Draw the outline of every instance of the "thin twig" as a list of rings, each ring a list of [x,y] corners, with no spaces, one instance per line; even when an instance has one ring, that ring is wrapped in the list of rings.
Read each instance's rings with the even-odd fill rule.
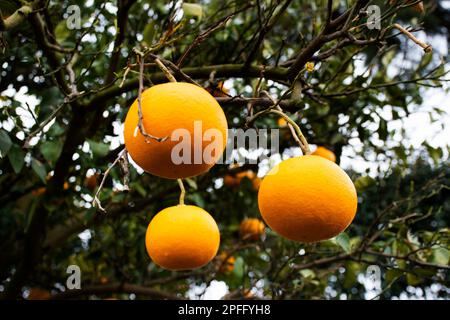
[[[119,163],[122,173],[123,179],[124,191],[128,192],[130,190],[129,183],[130,172],[129,171],[129,166],[128,153],[126,149],[122,151],[123,153],[121,157],[119,159]]]
[[[426,54],[427,53],[431,53],[432,51],[432,46],[426,43],[425,43],[417,38],[410,32],[400,25],[396,23],[392,26],[397,29],[404,34],[410,39],[421,47],[422,47]]]
[[[48,118],[41,123],[37,129],[30,133],[26,139],[25,140],[23,147],[25,148],[29,148],[31,139],[34,137],[44,129],[52,120],[56,118],[56,117],[62,109],[66,103],[62,103],[56,108]]]
[[[120,161],[122,157],[127,156],[127,152],[125,148],[119,153],[119,154],[117,158],[114,161],[108,168],[103,175],[103,177],[97,190],[94,196],[94,198],[92,202],[94,207],[96,207],[103,212],[106,213],[106,210],[103,208],[99,199],[99,195],[108,176],[113,167]]]
[[[163,64],[159,58],[155,58],[154,60],[155,62],[167,78],[170,82],[177,82],[176,78],[172,75],[168,68]]]
[[[139,69],[139,78],[138,101],[138,118],[139,116],[138,124],[138,128],[141,133],[144,137],[146,142],[149,143],[150,139],[156,140],[157,142],[161,142],[166,141],[168,137],[167,136],[162,138],[157,137],[150,134],[146,132],[143,121],[142,102],[142,93],[144,89],[143,81],[144,73],[144,54],[136,50],[134,51],[138,53],[139,64],[140,68]]]

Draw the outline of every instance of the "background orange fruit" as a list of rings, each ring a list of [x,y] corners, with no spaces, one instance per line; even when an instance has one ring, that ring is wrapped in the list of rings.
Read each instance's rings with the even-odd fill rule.
[[[314,152],[311,154],[314,155],[320,156],[331,161],[336,162],[336,157],[334,153],[330,150],[324,147],[320,146],[318,146]]]
[[[211,215],[201,208],[189,205],[180,205],[171,207],[165,209],[156,214],[148,226],[146,236],[146,245],[147,251],[152,260],[158,265],[166,269],[173,270],[185,270],[198,268],[203,266],[212,260],[217,253],[220,241],[220,236],[218,227]]]
[[[85,187],[92,191],[94,191],[96,188],[98,184],[99,177],[99,173],[95,173],[90,175],[85,178],[84,183]]]
[[[221,156],[226,145],[228,124],[223,110],[213,97],[204,89],[192,84],[180,82],[174,83],[172,82],[153,86],[142,93],[142,107],[144,127],[147,133],[160,138],[169,137],[166,141],[161,142],[151,139],[147,143],[144,137],[137,128],[138,122],[138,101],[136,100],[129,109],[125,122],[124,136],[126,148],[133,160],[144,170],[154,175],[171,179],[191,177],[208,171]],[[175,164],[172,160],[172,149],[181,141],[171,141],[170,137],[176,129],[184,129],[191,134],[191,164]],[[212,141],[203,140],[203,134],[209,129],[217,129],[222,135],[221,147],[213,156],[212,161],[204,161],[203,152]],[[200,142],[198,146],[194,143],[194,125],[195,121],[201,121],[202,127],[199,138]],[[194,151],[201,151],[198,163],[194,163]]]
[[[35,287],[31,288],[30,288],[28,297],[26,298],[29,300],[47,300],[51,298],[51,293],[47,290],[41,288]]]
[[[228,89],[224,87],[224,83],[221,81],[219,81],[216,86],[212,85],[205,88],[206,90],[207,91],[215,97],[228,97],[229,95],[229,91]]]
[[[248,171],[243,171],[236,174],[235,175],[231,174],[227,174],[224,178],[224,184],[228,187],[238,187],[244,178],[246,178],[253,182],[252,183],[252,184],[255,189],[259,188],[259,181],[255,181],[259,179],[256,175],[252,170],[246,170]]]
[[[319,156],[309,155],[289,159],[282,162],[268,173],[261,184],[258,196],[258,203],[261,214],[265,221],[274,231],[291,240],[302,242],[316,242],[334,237],[347,228],[355,216],[357,207],[357,197],[356,190],[350,178],[338,165]]]
[[[222,252],[219,256],[219,272],[225,273],[229,273],[233,271],[234,270],[234,266],[236,259],[234,256],[229,256],[229,254],[225,252]],[[225,260],[226,258],[226,262]]]
[[[264,233],[265,227],[264,223],[260,220],[256,218],[247,218],[242,221],[240,225],[240,235],[243,240],[258,240]]]

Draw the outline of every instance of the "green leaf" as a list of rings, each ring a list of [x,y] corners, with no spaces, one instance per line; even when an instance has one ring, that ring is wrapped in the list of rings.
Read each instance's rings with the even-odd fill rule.
[[[0,157],[2,157],[6,156],[12,145],[12,142],[8,134],[5,130],[0,130]]]
[[[380,118],[380,121],[378,131],[379,138],[384,141],[386,141],[388,134],[387,121],[382,118]]]
[[[395,280],[399,277],[403,275],[404,273],[403,271],[396,269],[388,269],[385,274],[385,279],[387,283],[390,283]]]
[[[244,260],[241,258],[243,257],[237,257],[234,264],[233,273],[234,277],[241,280],[244,274]]]
[[[357,277],[358,275],[361,270],[361,265],[356,262],[355,262],[350,261],[346,263],[345,270],[346,268],[343,283],[344,288],[352,288],[357,282]]]
[[[412,273],[408,273],[406,276],[407,282],[408,285],[412,286],[416,286],[422,283],[423,279],[419,277]]]
[[[316,275],[314,271],[310,269],[304,269],[300,271],[301,276],[305,278],[311,278],[311,279],[315,277]]]
[[[372,178],[369,176],[362,176],[364,177],[359,177],[355,182],[354,184],[357,191],[362,191],[366,189],[375,184],[376,181]]]
[[[59,22],[55,28],[55,36],[58,43],[62,43],[63,42],[68,38],[70,34],[70,30],[67,27],[67,22],[64,18],[60,23]]]
[[[153,21],[149,23],[148,23],[144,29],[143,34],[143,43],[148,46],[150,46],[153,42],[153,40],[155,32],[155,25]]]
[[[108,145],[102,142],[96,142],[92,140],[88,140],[89,145],[94,157],[103,157],[107,155],[108,154],[110,150]]]
[[[45,167],[41,162],[36,159],[33,158],[31,162],[31,166],[34,172],[36,173],[43,183],[46,183],[46,179],[47,173]]]
[[[47,141],[41,144],[40,149],[41,152],[44,157],[47,161],[54,164],[59,157],[61,153],[62,149],[62,143],[61,143],[57,140],[53,141]]]
[[[50,128],[47,133],[49,136],[56,137],[62,135],[64,132],[65,131],[63,127],[61,127],[56,121]]]
[[[131,189],[137,191],[142,197],[146,197],[147,196],[147,192],[143,186],[139,183],[137,182],[135,183],[131,183],[130,185]]]
[[[432,262],[441,265],[447,265],[449,264],[450,254],[449,250],[445,248],[441,247],[438,248],[433,250],[432,258]]]
[[[186,178],[185,180],[190,187],[195,190],[199,189],[198,188],[197,184],[195,180],[191,178]]]
[[[436,165],[439,164],[439,163],[443,156],[443,152],[441,148],[434,148],[428,144],[426,143],[424,143],[428,153]]]
[[[335,237],[335,240],[338,245],[347,253],[349,253],[351,252],[350,239],[348,235],[344,232],[342,232],[342,233]]]
[[[17,145],[13,145],[10,149],[8,156],[9,161],[15,173],[18,174],[22,169],[25,162],[24,160],[25,156],[25,152],[18,146]]]
[[[199,20],[201,20],[203,14],[203,10],[201,5],[192,3],[183,3],[182,7],[183,11],[186,16],[193,16],[198,17]]]
[[[205,203],[205,202],[201,194],[197,192],[195,193],[188,194],[188,199],[196,204],[197,206],[204,207]]]

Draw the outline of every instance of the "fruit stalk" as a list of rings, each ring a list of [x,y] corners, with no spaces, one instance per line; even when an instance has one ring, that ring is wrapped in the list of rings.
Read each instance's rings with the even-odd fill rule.
[[[179,183],[180,190],[179,205],[184,205],[185,194],[186,192],[184,187],[183,180],[181,179],[177,179],[178,185]]]
[[[161,61],[159,58],[155,58],[154,60],[155,62],[167,78],[170,82],[178,82],[168,69]]]
[[[299,139],[300,144],[300,148],[301,148],[304,155],[308,155],[311,154],[310,148],[308,143],[299,126],[289,117],[283,112],[278,110],[272,109],[270,112],[278,115],[284,118],[294,129]]]
[[[138,113],[139,119],[138,124],[138,128],[141,134],[145,137],[147,143],[149,139],[153,139],[157,141],[157,142],[161,142],[165,141],[168,137],[167,136],[162,138],[156,137],[146,132],[143,122],[142,101],[142,93],[144,89],[143,79],[144,67],[145,63],[144,62],[144,53],[140,52],[139,50],[135,49],[136,54],[139,61],[139,78],[138,101]]]

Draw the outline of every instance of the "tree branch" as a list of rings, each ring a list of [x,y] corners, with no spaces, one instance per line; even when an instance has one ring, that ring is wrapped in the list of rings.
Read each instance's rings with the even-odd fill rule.
[[[261,73],[264,69],[264,77],[271,80],[277,81],[285,81],[287,69],[277,67],[251,66],[247,68],[242,64],[226,64],[224,65],[216,65],[201,67],[188,67],[182,69],[183,73],[194,79],[208,79],[211,73],[214,72],[216,77],[222,77],[259,78]],[[100,102],[121,94],[138,88],[139,79],[130,79],[132,80],[125,81],[121,87],[114,85],[106,88],[96,93],[88,104],[88,106],[94,106]],[[149,79],[154,83],[162,83],[168,80],[163,72],[156,71],[149,74]]]
[[[77,290],[68,290],[64,292],[53,295],[50,299],[53,300],[58,300],[71,299],[78,298],[82,296],[117,293],[132,293],[141,296],[145,296],[156,299],[182,300],[182,298],[176,295],[165,292],[155,289],[134,284],[124,283],[113,283],[115,284],[95,285],[87,286]]]

